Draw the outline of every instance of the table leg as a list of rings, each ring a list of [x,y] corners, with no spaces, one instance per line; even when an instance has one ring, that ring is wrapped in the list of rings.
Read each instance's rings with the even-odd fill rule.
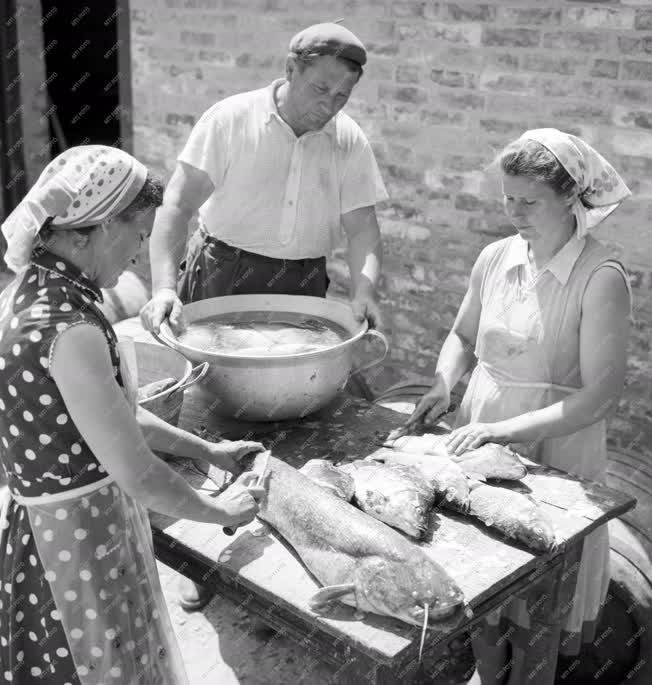
[[[523,676],[529,685],[554,685],[562,623],[564,618],[570,610],[576,585],[576,572],[582,552],[582,540],[567,549],[559,563],[547,572],[528,594],[528,599],[532,634],[526,651]]]

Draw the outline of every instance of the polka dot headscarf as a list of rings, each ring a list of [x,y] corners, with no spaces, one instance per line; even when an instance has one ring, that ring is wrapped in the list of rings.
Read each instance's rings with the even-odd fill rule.
[[[552,128],[528,130],[521,136],[521,140],[534,140],[548,149],[559,161],[577,185],[580,191],[572,209],[577,221],[577,237],[581,239],[591,230],[611,214],[631,193],[623,180],[607,160],[589,145],[577,137]]]
[[[35,238],[48,218],[54,218],[50,224],[53,229],[72,229],[93,226],[118,215],[130,205],[144,185],[147,175],[147,168],[133,157],[120,149],[101,145],[86,145],[69,148],[49,163],[31,189],[2,225],[2,231],[7,241],[6,263],[16,273],[29,264]]]

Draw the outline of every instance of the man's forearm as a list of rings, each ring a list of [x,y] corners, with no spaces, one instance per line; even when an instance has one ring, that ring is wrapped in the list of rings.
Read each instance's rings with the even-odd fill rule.
[[[178,268],[184,254],[187,238],[189,216],[174,205],[163,204],[157,211],[150,241],[150,258],[152,277],[152,293],[163,288],[169,288],[176,291],[177,283]]]
[[[348,249],[348,260],[354,295],[364,290],[375,292],[380,276],[382,264],[382,247],[380,236],[371,231],[362,231],[350,239]]]

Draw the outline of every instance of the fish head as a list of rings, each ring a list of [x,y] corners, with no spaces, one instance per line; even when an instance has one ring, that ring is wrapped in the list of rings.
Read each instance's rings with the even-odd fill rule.
[[[526,526],[520,528],[519,532],[523,542],[529,547],[538,551],[545,552],[555,551],[556,543],[556,536],[554,526],[547,516],[543,512],[539,511],[532,515]]]
[[[411,625],[423,626],[426,604],[428,604],[428,624],[437,624],[458,613],[464,604],[463,594],[451,578],[438,565],[423,554],[418,554],[415,558],[398,560],[377,558],[368,560],[356,570],[356,598],[359,609],[393,617]]]

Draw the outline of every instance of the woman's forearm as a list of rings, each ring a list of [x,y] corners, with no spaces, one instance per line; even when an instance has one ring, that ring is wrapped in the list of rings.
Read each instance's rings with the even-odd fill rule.
[[[506,432],[511,442],[535,442],[542,439],[558,437],[571,434],[593,424],[602,419],[617,408],[619,393],[614,394],[613,388],[594,386],[581,389],[560,401],[536,411],[525,413],[503,422],[506,426]]]
[[[438,359],[435,376],[440,378],[446,385],[450,392],[468,370],[469,371],[475,360],[473,347],[470,345],[453,329],[446,338],[442,346]]]
[[[209,457],[205,441],[197,436],[171,425],[147,410],[139,406],[136,413],[136,417],[149,448],[155,450],[178,456],[192,459],[204,456]]]
[[[153,459],[135,483],[119,483],[124,490],[145,507],[162,514],[177,518],[218,524],[229,522],[223,517],[218,503],[215,499],[204,496],[199,493],[182,477],[160,459]]]

